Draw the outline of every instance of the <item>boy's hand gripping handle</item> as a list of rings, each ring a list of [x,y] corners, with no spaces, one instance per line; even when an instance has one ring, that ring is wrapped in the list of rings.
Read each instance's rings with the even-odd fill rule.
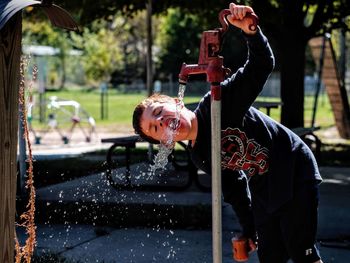
[[[227,17],[229,15],[231,15],[231,13],[230,9],[223,9],[219,14],[219,20],[222,26],[222,33],[225,33],[228,29],[230,23],[228,22]],[[258,16],[254,13],[252,12],[248,12],[245,17],[251,19],[251,23],[249,25],[249,30],[254,31],[256,31],[259,21],[259,20]]]

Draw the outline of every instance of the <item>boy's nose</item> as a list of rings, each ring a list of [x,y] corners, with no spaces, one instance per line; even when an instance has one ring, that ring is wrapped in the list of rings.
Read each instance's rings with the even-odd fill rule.
[[[164,118],[162,117],[158,117],[157,121],[158,121],[160,126],[162,127],[163,126],[163,122]]]

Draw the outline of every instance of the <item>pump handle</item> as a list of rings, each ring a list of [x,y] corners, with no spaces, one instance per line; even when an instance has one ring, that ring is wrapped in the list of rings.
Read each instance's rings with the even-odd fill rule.
[[[228,19],[227,21],[227,16],[231,14],[231,11],[228,9],[223,9],[219,14],[219,20],[222,26],[222,33],[224,33],[228,30],[229,24]],[[259,20],[258,16],[254,13],[252,12],[250,12],[246,14],[246,17],[251,19],[252,21],[250,25],[249,24],[249,28],[251,31],[255,31],[257,28],[257,27]]]

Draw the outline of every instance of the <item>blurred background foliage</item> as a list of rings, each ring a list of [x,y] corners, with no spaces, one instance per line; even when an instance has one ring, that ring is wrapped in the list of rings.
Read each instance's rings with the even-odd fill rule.
[[[82,1],[62,1],[58,4],[68,10],[81,26],[79,33],[70,33],[53,28],[40,12],[35,9],[27,9],[24,14],[23,41],[24,45],[47,45],[59,49],[59,53],[53,58],[49,58],[46,88],[59,90],[77,85],[90,89],[99,89],[102,83],[106,83],[108,87],[127,92],[140,91],[139,84],[146,82],[147,29],[146,16],[146,5],[152,1],[152,29],[154,80],[165,82],[175,82],[182,63],[197,63],[201,33],[205,30],[219,28],[218,14],[221,9],[226,8],[231,1],[223,0],[208,1],[196,0],[166,0],[162,1],[148,0],[117,1],[107,0],[96,1],[86,0]],[[240,0],[235,3],[251,5],[260,18],[260,26],[268,37],[276,57],[276,71],[280,73],[281,99],[283,103],[281,114],[281,122],[290,127],[304,126],[304,77],[315,73],[316,68],[306,42],[313,37],[322,35],[326,32],[332,32],[334,36],[332,40],[337,48],[337,56],[341,56],[339,40],[341,32],[349,30],[350,3],[346,0],[324,1],[305,0],[300,1],[265,0],[248,1]],[[247,56],[245,40],[239,30],[231,27],[226,35],[222,53],[225,59],[225,65],[234,71],[243,64]],[[69,56],[71,50],[77,50],[81,52],[79,56]]]
[[[52,27],[39,11],[35,9],[27,9],[23,26],[23,44],[47,45],[59,48],[60,52],[59,56],[63,73],[60,88],[64,86],[65,64],[68,50],[75,49],[83,51],[80,61],[85,73],[86,81],[94,87],[98,87],[98,83],[102,81],[111,81],[116,84],[125,83],[131,83],[135,78],[145,80],[146,74],[146,1],[137,0],[131,1],[112,1],[108,0],[98,1],[86,0],[82,2],[64,1],[58,4],[68,9],[81,25],[81,31],[77,33],[69,33]],[[205,30],[219,27],[218,14],[221,9],[226,8],[231,1],[201,1],[190,1],[179,0],[175,1],[153,1],[153,58],[155,70],[154,79],[168,79],[170,74],[175,81],[182,62],[197,63],[201,33]],[[304,37],[299,40],[304,41],[321,34],[334,28],[342,28],[350,22],[345,19],[349,12],[349,3],[343,0],[318,2],[310,0],[303,0],[294,8],[301,8],[292,12],[300,11],[303,19],[303,25],[309,30],[303,30]],[[282,32],[287,30],[287,25],[281,17],[288,5],[279,0],[264,0],[262,1],[235,1],[239,3],[252,5],[261,18],[260,25],[269,37],[278,62],[281,55]],[[244,62],[246,57],[246,49],[244,40],[239,31],[230,27],[231,33],[226,35],[226,41],[222,52],[227,66],[234,70]],[[307,49],[306,52],[307,72],[314,71],[314,64]],[[281,67],[281,62],[276,64],[277,70]],[[338,38],[334,38],[337,47]],[[320,12],[322,21],[318,18]],[[54,68],[58,70],[59,64]]]

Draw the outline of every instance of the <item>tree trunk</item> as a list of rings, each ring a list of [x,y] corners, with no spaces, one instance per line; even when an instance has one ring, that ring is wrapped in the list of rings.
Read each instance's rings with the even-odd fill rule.
[[[0,154],[0,240],[0,262],[5,263],[14,262],[14,234],[15,230],[16,192],[17,151],[18,117],[18,100],[19,82],[20,76],[19,72],[20,64],[22,23],[21,12],[16,13],[0,31],[0,109]]]
[[[281,41],[280,52],[281,74],[281,98],[283,102],[281,116],[281,123],[290,128],[300,127],[304,127],[304,79],[306,42],[302,33],[302,29],[299,30],[294,27],[293,29],[285,28]]]

